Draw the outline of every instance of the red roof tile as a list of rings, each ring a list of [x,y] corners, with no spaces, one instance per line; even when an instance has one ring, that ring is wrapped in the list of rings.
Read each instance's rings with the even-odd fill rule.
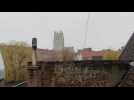
[[[90,58],[94,56],[105,56],[103,55],[107,52],[103,51],[81,51],[80,53],[82,57]]]

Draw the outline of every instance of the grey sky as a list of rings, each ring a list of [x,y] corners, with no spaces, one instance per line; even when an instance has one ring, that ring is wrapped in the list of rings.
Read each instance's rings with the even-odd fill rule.
[[[22,41],[26,41],[31,44],[31,38],[33,37],[37,37],[38,39],[38,47],[41,48],[47,48],[51,49],[52,48],[53,38],[53,33],[54,31],[63,30],[64,34],[65,42],[65,46],[74,46],[76,50],[77,49],[84,47],[83,46],[86,27],[86,22],[88,13],[86,12],[0,12],[0,42],[6,42],[12,40]],[[134,30],[134,13],[132,12],[89,12],[90,16],[89,21],[87,39],[87,43],[86,47],[91,47],[96,50],[104,49],[107,48],[117,49],[126,44],[126,43]]]

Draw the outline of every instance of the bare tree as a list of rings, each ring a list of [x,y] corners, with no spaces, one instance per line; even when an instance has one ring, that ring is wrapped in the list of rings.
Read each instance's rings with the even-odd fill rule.
[[[26,44],[28,43],[22,42],[10,42],[7,44],[1,45],[0,48],[2,50],[2,54],[4,59],[5,67],[6,65],[5,72],[5,76],[6,80],[12,81],[13,80],[24,80],[25,78],[26,72],[24,68],[25,64],[26,66],[27,61],[31,59],[32,49]]]

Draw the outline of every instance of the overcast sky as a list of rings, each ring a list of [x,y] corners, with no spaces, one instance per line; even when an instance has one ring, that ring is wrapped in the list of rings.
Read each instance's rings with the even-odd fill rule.
[[[11,40],[21,41],[25,41],[31,44],[31,40],[33,36],[38,38],[38,47],[46,49],[46,48],[51,49],[53,46],[53,35],[54,31],[62,30],[64,34],[65,42],[65,46],[74,46],[75,50],[78,49],[83,48],[84,40],[86,29],[87,22],[88,12],[0,12],[0,42],[7,42]],[[125,45],[134,30],[134,13],[132,12],[89,12],[89,20],[87,36],[87,42],[86,47],[90,47],[96,50],[111,48],[112,49],[117,49]]]

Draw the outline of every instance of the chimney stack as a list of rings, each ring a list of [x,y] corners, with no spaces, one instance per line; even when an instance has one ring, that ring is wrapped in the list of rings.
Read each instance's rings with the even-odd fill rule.
[[[32,65],[35,66],[37,65],[37,38],[32,38]]]

